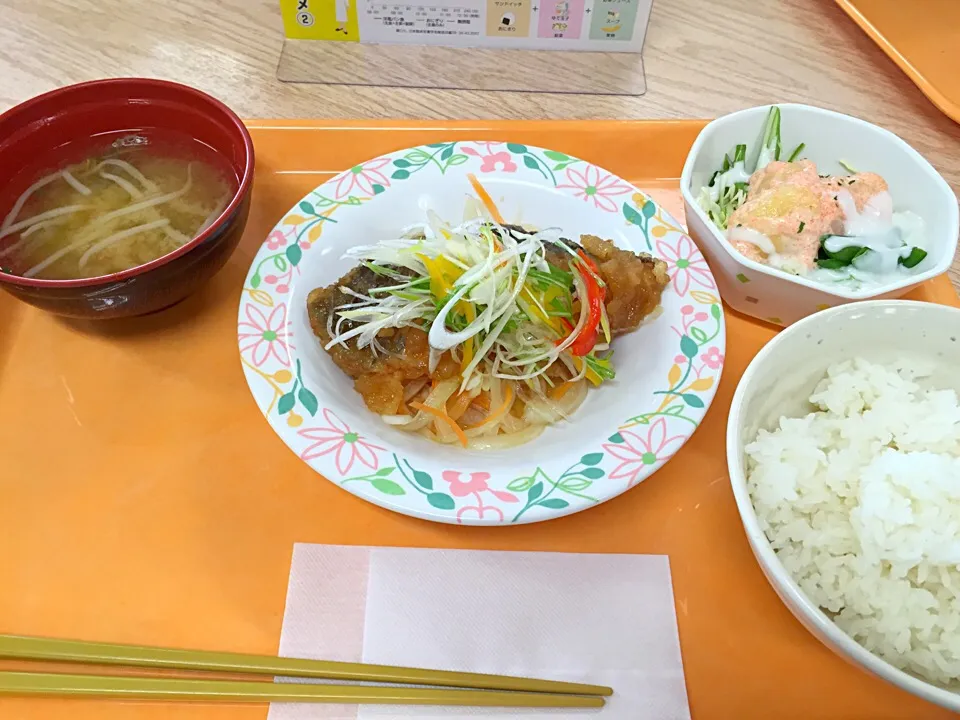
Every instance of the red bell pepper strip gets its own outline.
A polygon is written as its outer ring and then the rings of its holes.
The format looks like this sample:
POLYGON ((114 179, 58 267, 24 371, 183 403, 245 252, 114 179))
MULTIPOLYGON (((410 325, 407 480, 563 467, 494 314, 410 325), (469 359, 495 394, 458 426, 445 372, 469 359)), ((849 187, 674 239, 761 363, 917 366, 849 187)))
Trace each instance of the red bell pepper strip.
POLYGON ((605 288, 600 286, 596 278, 599 274, 597 266, 581 249, 578 254, 582 260, 594 273, 581 272, 581 276, 584 282, 587 292, 587 298, 580 301, 588 304, 588 314, 586 323, 580 334, 570 346, 571 353, 575 356, 581 357, 587 355, 597 343, 598 333, 605 296, 605 288))

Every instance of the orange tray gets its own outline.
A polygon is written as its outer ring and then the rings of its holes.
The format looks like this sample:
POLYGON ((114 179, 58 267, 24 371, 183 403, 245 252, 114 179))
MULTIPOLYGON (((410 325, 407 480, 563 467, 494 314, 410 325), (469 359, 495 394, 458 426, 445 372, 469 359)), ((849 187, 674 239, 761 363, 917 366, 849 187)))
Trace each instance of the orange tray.
MULTIPOLYGON (((297 542, 559 551, 669 554, 691 708, 695 720, 742 718, 945 718, 953 716, 854 668, 828 651, 791 616, 765 581, 747 546, 726 475, 723 434, 731 396, 744 367, 775 330, 729 312, 726 369, 713 407, 699 431, 664 469, 631 491, 594 509, 547 523, 505 528, 471 528, 434 524, 384 511, 325 481, 290 452, 262 418, 246 386, 236 348, 237 310, 243 280, 258 246, 280 216, 304 194, 337 172, 383 152, 423 143, 461 139, 506 139, 548 147, 590 160, 637 184, 682 218, 677 187, 682 162, 703 122, 355 123, 252 121, 258 159, 253 208, 242 244, 225 269, 202 291, 170 310, 144 318, 100 324, 59 320, 0 295, 0 405, 5 411, 0 444, 0 632, 264 653, 278 649, 292 547, 297 542)), ((0 719, 264 720, 265 706, 215 706, 0 698, 0 719)), ((914 291, 912 298, 957 305, 957 297, 945 276, 914 291)))
POLYGON ((838 4, 901 69, 939 109, 960 124, 960 0, 835 0, 838 4))

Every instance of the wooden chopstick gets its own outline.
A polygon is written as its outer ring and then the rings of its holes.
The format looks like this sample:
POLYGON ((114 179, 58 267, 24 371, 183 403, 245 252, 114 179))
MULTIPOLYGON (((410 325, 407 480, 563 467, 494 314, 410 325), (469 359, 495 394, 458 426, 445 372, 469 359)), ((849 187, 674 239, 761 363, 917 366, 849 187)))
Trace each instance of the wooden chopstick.
POLYGON ((0 635, 0 658, 134 667, 194 670, 337 680, 424 685, 489 690, 593 696, 610 696, 613 692, 612 688, 586 684, 486 674, 265 656, 238 653, 202 651, 7 635, 0 635))
POLYGON ((229 702, 295 702, 509 707, 598 708, 604 705, 603 697, 544 693, 460 690, 444 688, 380 687, 357 685, 307 684, 181 679, 164 679, 118 676, 77 675, 52 673, 0 672, 0 695, 35 696, 74 696, 176 701, 229 702))

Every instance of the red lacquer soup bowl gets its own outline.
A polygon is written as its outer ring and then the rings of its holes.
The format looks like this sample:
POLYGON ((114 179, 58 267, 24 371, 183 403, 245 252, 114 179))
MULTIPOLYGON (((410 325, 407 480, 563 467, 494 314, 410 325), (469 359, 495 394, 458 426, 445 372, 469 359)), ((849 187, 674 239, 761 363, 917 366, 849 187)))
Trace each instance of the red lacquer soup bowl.
POLYGON ((166 81, 130 78, 96 81, 69 86, 38 96, 0 115, 0 219, 9 217, 18 199, 38 176, 79 159, 84 149, 116 137, 149 138, 167 133, 189 138, 218 160, 230 177, 232 194, 220 213, 201 232, 172 251, 146 263, 113 274, 81 279, 49 279, 21 276, 4 264, 3 250, 17 239, 12 234, 0 239, 0 287, 34 306, 60 315, 87 318, 114 318, 145 314, 171 306, 186 297, 221 269, 239 242, 247 220, 254 169, 254 151, 251 137, 240 119, 224 104, 198 90, 166 81))

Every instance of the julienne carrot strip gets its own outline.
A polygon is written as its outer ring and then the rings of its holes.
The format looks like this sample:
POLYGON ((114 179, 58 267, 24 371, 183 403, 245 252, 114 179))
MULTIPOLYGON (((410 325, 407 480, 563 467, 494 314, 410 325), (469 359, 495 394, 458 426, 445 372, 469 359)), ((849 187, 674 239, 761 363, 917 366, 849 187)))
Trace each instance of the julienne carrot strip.
POLYGON ((503 218, 491 197, 475 176, 472 173, 467 176, 474 190, 485 207, 490 214, 493 220, 502 226, 506 224, 503 218))
POLYGON ((560 400, 572 387, 575 383, 572 381, 567 381, 562 384, 556 387, 550 394, 552 399, 556 400, 560 400))
POLYGON ((497 409, 492 412, 481 422, 468 426, 467 430, 482 427, 492 422, 499 420, 508 410, 513 399, 513 391, 511 386, 507 384, 507 391, 503 402, 497 409))
POLYGON ((454 431, 463 447, 467 447, 468 439, 462 428, 445 412, 431 407, 419 402, 410 402, 410 406, 434 416, 450 425, 451 429, 454 431))
POLYGON ((474 399, 469 392, 464 392, 457 396, 450 407, 447 410, 448 416, 455 421, 459 421, 460 418, 470 406, 474 399))

